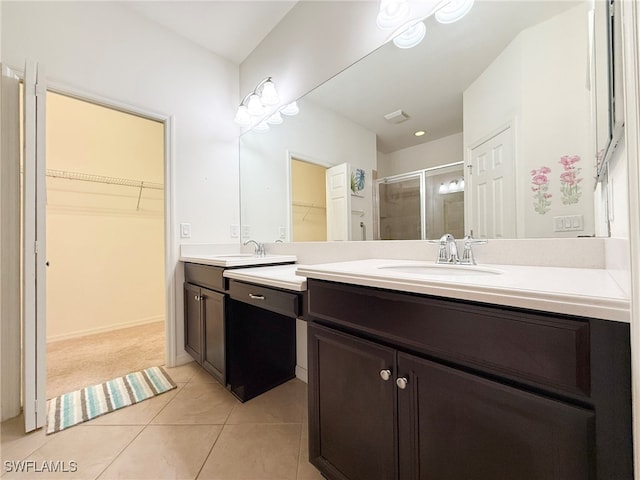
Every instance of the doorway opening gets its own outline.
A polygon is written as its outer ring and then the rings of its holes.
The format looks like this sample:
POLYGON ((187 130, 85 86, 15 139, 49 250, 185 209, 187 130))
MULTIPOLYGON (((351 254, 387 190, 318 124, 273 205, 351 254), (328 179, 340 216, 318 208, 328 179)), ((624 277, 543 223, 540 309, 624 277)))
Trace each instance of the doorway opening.
POLYGON ((48 91, 46 105, 46 247, 48 263, 46 305, 47 339, 47 398, 94 384, 140 369, 165 364, 165 208, 164 191, 165 125, 161 122, 66 95, 48 91))
POLYGON ((291 201, 292 223, 291 227, 292 235, 291 240, 295 242, 314 241, 327 241, 326 173, 327 168, 321 165, 291 157, 291 201))

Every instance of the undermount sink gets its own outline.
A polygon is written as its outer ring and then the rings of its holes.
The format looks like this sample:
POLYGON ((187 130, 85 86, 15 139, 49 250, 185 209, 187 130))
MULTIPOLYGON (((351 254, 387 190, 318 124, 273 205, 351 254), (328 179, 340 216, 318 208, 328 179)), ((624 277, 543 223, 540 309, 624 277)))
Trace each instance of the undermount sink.
POLYGON ((459 265, 437 264, 399 264, 397 265, 386 265, 378 267, 380 269, 389 270, 395 272, 408 273, 421 275, 454 276, 498 275, 504 273, 500 270, 472 265, 459 265))

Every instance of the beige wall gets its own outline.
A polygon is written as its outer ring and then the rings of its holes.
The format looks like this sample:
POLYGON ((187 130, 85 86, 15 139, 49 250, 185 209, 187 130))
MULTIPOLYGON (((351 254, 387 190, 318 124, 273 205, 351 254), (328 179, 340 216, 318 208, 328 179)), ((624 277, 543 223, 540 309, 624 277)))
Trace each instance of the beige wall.
MULTIPOLYGON (((134 187, 48 177, 47 182, 47 257, 50 263, 47 273, 47 340, 53 340, 153 321, 164 320, 164 190, 143 189, 138 210, 139 188, 134 187)), ((164 126, 160 123, 59 95, 49 93, 47 99, 47 169, 152 182, 162 185, 164 166, 164 126)))
POLYGON ((314 164, 292 159, 291 164, 292 192, 292 224, 293 241, 325 241, 327 237, 326 214, 326 168, 314 164))

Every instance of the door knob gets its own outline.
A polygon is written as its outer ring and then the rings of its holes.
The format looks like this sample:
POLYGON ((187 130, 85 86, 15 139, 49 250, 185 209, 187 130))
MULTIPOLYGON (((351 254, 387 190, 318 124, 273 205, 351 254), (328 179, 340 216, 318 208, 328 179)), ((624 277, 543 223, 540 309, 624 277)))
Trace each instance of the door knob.
POLYGON ((396 384, 398 388, 403 390, 407 387, 408 381, 405 377, 400 377, 396 379, 396 384))
POLYGON ((384 381, 388 381, 391 377, 391 371, 387 369, 384 369, 379 372, 380 376, 384 381))

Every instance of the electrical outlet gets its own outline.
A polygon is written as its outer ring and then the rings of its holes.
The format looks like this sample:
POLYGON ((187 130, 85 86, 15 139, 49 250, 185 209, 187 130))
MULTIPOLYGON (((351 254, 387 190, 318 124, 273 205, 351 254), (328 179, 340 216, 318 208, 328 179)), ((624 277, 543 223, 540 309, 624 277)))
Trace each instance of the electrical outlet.
POLYGON ((230 227, 230 237, 233 238, 238 238, 239 236, 239 225, 235 224, 231 224, 230 227))
POLYGON ((181 238, 190 238, 191 236, 191 224, 189 223, 181 223, 180 226, 180 234, 181 238))

